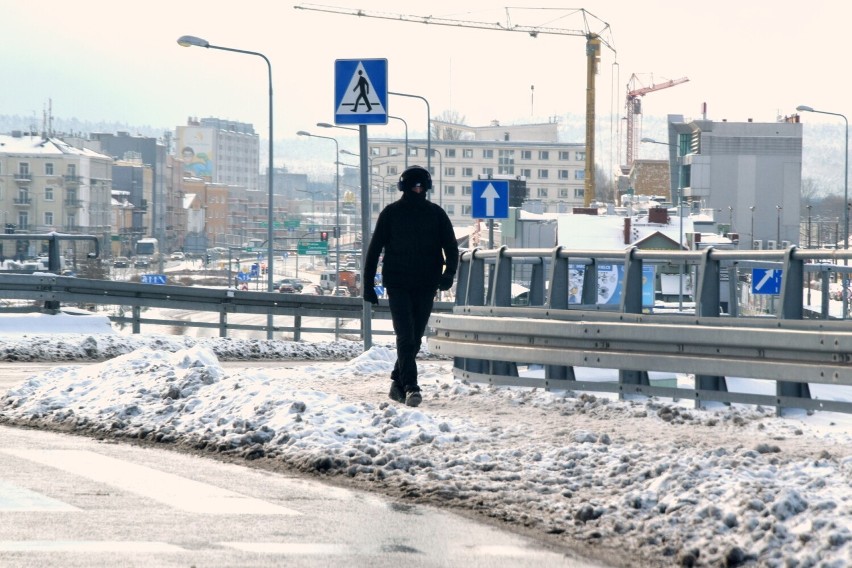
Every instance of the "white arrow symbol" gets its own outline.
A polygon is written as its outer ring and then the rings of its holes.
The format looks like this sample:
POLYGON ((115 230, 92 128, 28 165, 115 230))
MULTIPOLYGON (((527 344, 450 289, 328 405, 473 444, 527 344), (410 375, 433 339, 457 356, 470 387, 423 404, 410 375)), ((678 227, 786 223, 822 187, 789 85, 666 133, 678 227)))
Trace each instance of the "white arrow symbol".
POLYGON ((767 282, 774 277, 775 270, 767 270, 765 273, 763 278, 759 281, 755 287, 755 290, 760 290, 763 286, 767 282))
POLYGON ((494 217, 495 213, 495 202, 500 196, 497 191, 491 183, 488 184, 482 194, 481 197, 486 200, 486 217, 494 217))

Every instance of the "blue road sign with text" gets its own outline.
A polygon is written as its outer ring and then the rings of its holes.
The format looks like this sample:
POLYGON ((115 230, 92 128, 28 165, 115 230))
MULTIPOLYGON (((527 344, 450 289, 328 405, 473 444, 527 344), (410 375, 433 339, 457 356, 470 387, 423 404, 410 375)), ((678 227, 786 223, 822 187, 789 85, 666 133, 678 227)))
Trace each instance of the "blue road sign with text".
POLYGON ((147 284, 166 285, 166 276, 163 274, 142 274, 141 277, 141 282, 147 284))

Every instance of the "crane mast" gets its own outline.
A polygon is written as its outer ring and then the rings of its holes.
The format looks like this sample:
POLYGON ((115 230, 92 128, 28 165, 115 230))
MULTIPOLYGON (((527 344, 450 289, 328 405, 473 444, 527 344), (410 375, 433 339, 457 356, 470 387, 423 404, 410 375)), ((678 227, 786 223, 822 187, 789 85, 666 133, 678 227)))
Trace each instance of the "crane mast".
POLYGON ((668 88, 687 82, 689 79, 685 77, 654 84, 646 87, 635 87, 638 83, 638 76, 634 73, 628 83, 627 90, 625 114, 626 120, 626 164, 624 168, 625 172, 629 172, 638 153, 639 131, 636 125, 636 117, 642 114, 641 103, 641 97, 649 93, 668 88))
MULTIPOLYGON (((574 14, 580 14, 584 24, 583 29, 570 29, 545 26, 518 25, 511 22, 509 7, 505 8, 507 17, 505 23, 476 21, 428 16, 423 16, 374 12, 360 9, 310 4, 300 4, 293 8, 321 12, 398 21, 463 28, 518 32, 525 33, 534 38, 541 34, 581 36, 586 38, 587 75, 586 80, 586 112, 585 145, 586 149, 584 175, 584 206, 588 208, 595 199, 595 175, 594 177, 596 95, 595 78, 600 60, 601 44, 616 52, 611 39, 609 25, 583 9, 567 10, 574 14), (600 22, 603 27, 596 33, 590 29, 588 21, 590 17, 600 22)), ((548 8, 534 8, 538 10, 548 10, 548 8)))

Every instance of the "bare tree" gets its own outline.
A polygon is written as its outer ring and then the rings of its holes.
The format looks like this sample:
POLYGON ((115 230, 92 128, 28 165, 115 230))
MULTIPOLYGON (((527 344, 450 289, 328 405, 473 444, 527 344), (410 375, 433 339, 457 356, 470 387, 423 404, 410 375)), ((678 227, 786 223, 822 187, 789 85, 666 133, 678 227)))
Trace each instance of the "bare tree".
POLYGON ((612 203, 615 199, 615 192, 613 180, 601 166, 597 165, 595 167, 595 200, 604 203, 612 203))
POLYGON ((460 140, 463 131, 452 127, 451 124, 465 125, 465 116, 460 116, 457 111, 450 111, 448 110, 441 113, 433 119, 432 130, 432 138, 436 140, 460 140))

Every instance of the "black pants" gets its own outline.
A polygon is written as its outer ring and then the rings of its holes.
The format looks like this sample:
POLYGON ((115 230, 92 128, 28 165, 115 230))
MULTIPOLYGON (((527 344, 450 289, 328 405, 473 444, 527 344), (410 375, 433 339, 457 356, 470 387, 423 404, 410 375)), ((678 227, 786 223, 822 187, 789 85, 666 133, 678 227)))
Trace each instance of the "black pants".
POLYGON ((387 290, 393 326, 396 337, 397 359, 391 376, 392 380, 396 381, 404 392, 419 391, 417 379, 417 368, 415 358, 420 349, 422 340, 433 306, 436 291, 430 288, 389 288, 387 290))

